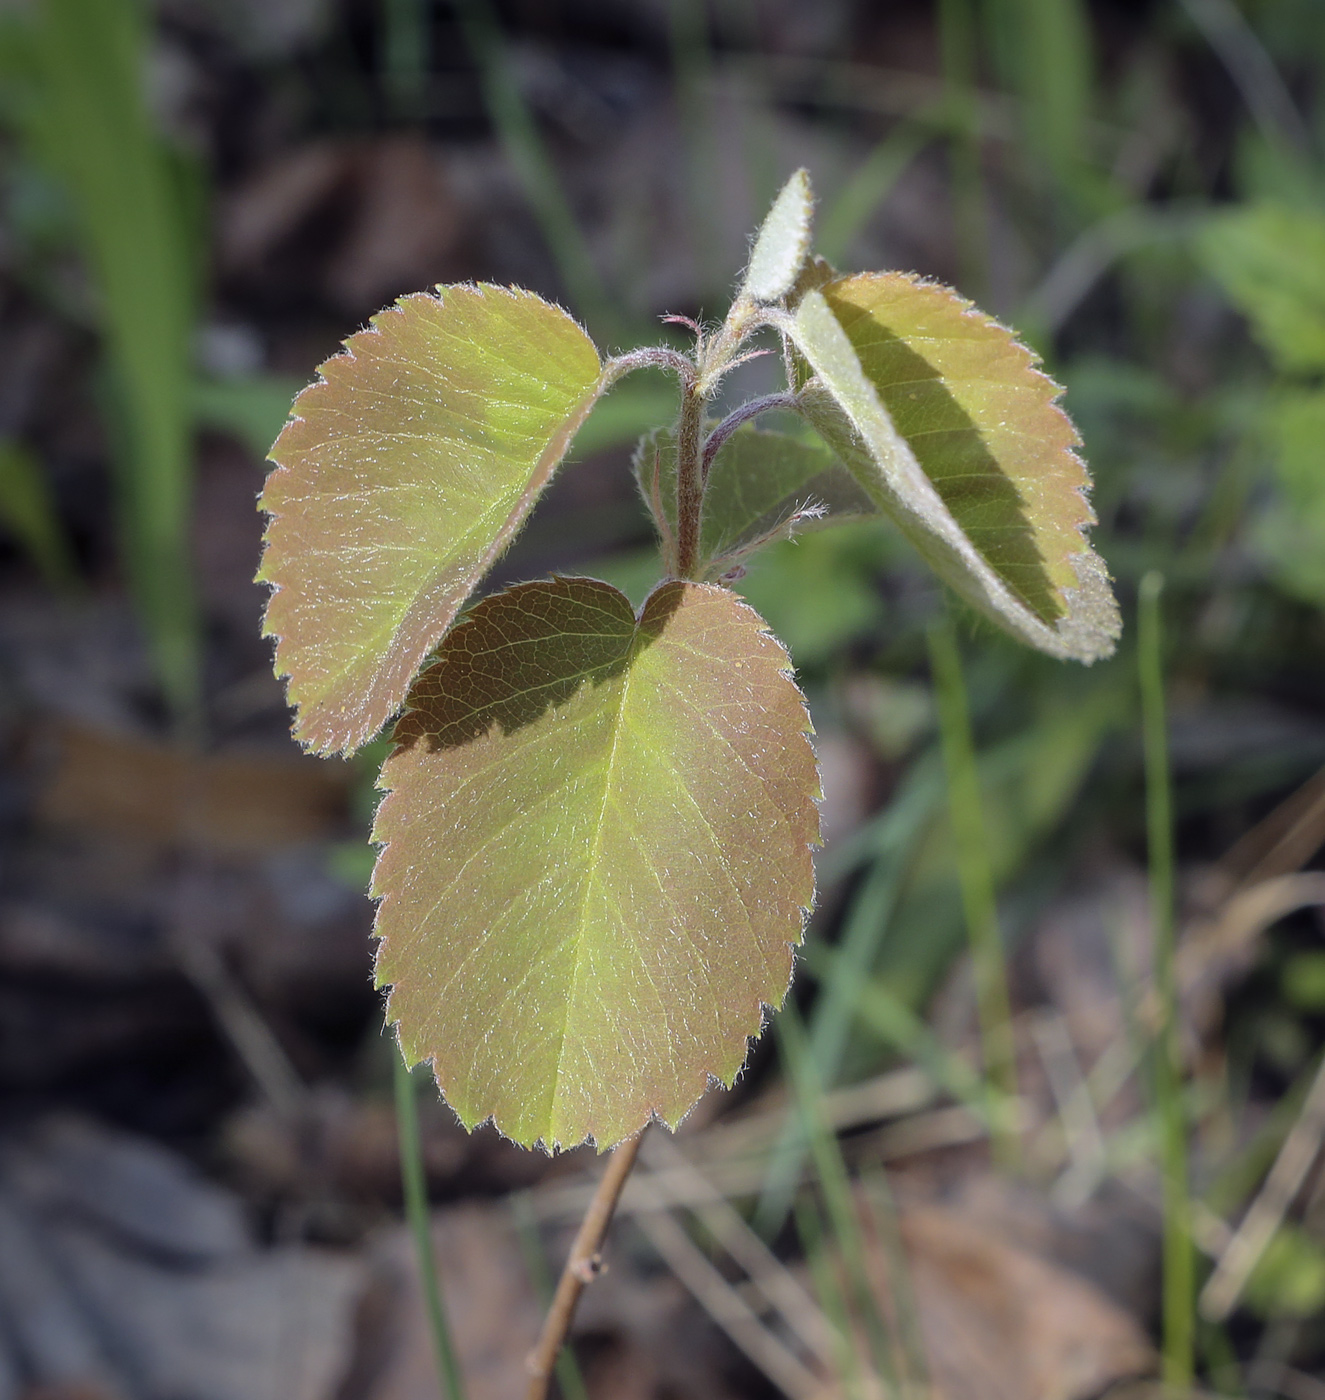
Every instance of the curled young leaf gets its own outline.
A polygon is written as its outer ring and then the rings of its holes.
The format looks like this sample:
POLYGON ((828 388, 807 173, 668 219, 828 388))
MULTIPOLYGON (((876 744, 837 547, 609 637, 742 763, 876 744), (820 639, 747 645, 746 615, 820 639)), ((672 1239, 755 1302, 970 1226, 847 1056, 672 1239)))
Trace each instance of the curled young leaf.
POLYGON ((770 303, 778 301, 792 288, 809 253, 813 201, 808 172, 802 168, 793 173, 777 196, 756 237, 745 277, 739 295, 748 297, 757 302, 770 303))
POLYGON ((562 578, 519 586, 481 601, 442 643, 436 662, 416 680, 380 783, 388 792, 376 817, 377 983, 391 985, 388 1011, 409 1062, 429 1059, 448 1102, 468 1127, 488 1118, 518 1143, 569 1146, 591 1138, 602 1149, 633 1133, 654 1115, 674 1127, 714 1078, 731 1084, 768 1007, 782 1002, 813 890, 811 848, 818 839, 818 781, 804 702, 788 671, 788 656, 752 610, 724 588, 679 581, 660 584, 636 617, 624 595, 603 582, 562 578))
MULTIPOLYGON (((700 549, 700 573, 716 577, 734 561, 807 525, 877 514, 877 507, 838 459, 823 443, 744 425, 728 438, 713 460, 704 499, 700 549)), ((675 538, 675 443, 671 430, 660 429, 645 436, 637 446, 633 462, 637 483, 645 501, 655 512, 661 509, 660 528, 675 538)))
POLYGON ((271 516, 259 579, 272 585, 263 634, 277 637, 276 666, 298 711, 294 733, 315 752, 351 751, 372 736, 402 704, 412 678, 473 589, 519 528, 601 390, 601 367, 595 346, 568 314, 531 293, 488 286, 454 286, 401 298, 320 367, 319 379, 300 394, 270 456, 275 463, 259 504, 271 516))
POLYGON ((1112 653, 1121 625, 1105 566, 1090 547, 1084 531, 1095 520, 1087 499, 1089 476, 1075 449, 1080 437, 1056 401, 1061 389, 1036 368, 1035 357, 1004 328, 950 290, 904 273, 845 276, 804 294, 789 325, 794 341, 818 380, 801 397, 806 415, 881 509, 887 510, 942 579, 1004 629, 1051 655, 1089 662, 1112 653))

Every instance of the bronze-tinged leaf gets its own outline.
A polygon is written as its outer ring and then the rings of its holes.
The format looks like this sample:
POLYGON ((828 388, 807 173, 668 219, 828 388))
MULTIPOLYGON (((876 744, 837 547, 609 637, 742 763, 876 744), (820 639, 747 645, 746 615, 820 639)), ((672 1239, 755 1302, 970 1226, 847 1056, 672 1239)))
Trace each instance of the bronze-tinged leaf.
POLYGON ((807 415, 881 508, 888 510, 941 577, 1001 626, 1050 654, 1088 661, 1110 654, 1121 626, 1105 568, 1088 543, 1085 530, 1095 521, 1087 498, 1090 477, 1075 450, 1081 439, 1056 401, 1062 390, 1036 367, 1036 357, 1007 330, 949 289, 900 272, 842 277, 804 294, 795 313, 793 337, 819 381, 806 396, 807 415))
POLYGON ((388 791, 376 817, 377 983, 391 985, 388 1011, 409 1062, 429 1059, 448 1102, 468 1127, 489 1118, 521 1144, 611 1146, 655 1117, 676 1125, 714 1078, 731 1084, 768 1007, 781 1003, 813 893, 812 846, 818 842, 818 781, 803 698, 789 675, 787 655, 755 612, 723 587, 672 580, 659 585, 636 618, 625 596, 601 581, 562 578, 519 586, 481 601, 447 639, 413 688, 380 782, 388 791))
POLYGON ((565 312, 531 293, 483 285, 446 287, 402 298, 345 342, 345 350, 320 366, 320 378, 300 394, 270 456, 275 463, 259 505, 271 515, 259 580, 272 584, 263 633, 277 638, 276 666, 298 711, 294 735, 315 752, 350 751, 368 739, 401 707, 413 676, 473 589, 519 528, 601 390, 599 356, 588 336, 565 312))

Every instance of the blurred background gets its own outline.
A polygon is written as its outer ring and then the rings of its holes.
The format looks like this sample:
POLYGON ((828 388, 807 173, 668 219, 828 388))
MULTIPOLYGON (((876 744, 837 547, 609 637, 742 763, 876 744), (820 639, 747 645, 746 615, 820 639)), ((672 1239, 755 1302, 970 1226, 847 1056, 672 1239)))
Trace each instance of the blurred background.
MULTIPOLYGON (((0 24, 0 1400, 420 1400, 440 1394, 400 1204, 391 1054, 370 980, 369 824, 381 744, 349 763, 300 756, 260 627, 258 490, 289 400, 344 337, 400 293, 467 278, 523 284, 569 306, 608 350, 667 338, 660 315, 722 316, 758 219, 789 172, 807 165, 818 193, 817 246, 840 267, 911 269, 954 285, 1031 341, 1063 384, 1096 480, 1097 534, 1129 624, 1117 657, 1087 670, 1034 656, 968 620, 946 631, 937 586, 888 526, 860 522, 772 548, 737 585, 790 646, 812 707, 826 790, 819 898, 792 999, 734 1091, 710 1093, 674 1140, 653 1131, 613 1235, 610 1282, 589 1291, 557 1386, 573 1397, 939 1396, 947 1400, 1072 1400, 1156 1393, 1163 1230, 1194 1249, 1194 1279, 1170 1291, 1168 1355, 1186 1325, 1205 1393, 1325 1400, 1325 920, 1325 9, 1315 0, 166 0, 4 0, 0 24), (1138 580, 1159 569, 1178 869, 1180 1083, 1151 1073, 1157 1022, 1135 625, 1138 580), (970 944, 1009 988, 999 1083, 985 1084, 970 944), (1188 1186, 1164 1197, 1156 1157, 1168 1125, 1188 1145, 1188 1186)), ((592 1153, 542 1157, 459 1125, 420 1081, 424 1149, 444 1291, 471 1400, 523 1393, 523 1360, 593 1177, 592 1153)), ((640 596, 658 564, 627 465, 633 440, 673 411, 669 384, 636 375, 601 405, 492 585, 553 570, 596 573, 640 596)), ((761 392, 768 362, 753 363, 731 392, 761 392)))

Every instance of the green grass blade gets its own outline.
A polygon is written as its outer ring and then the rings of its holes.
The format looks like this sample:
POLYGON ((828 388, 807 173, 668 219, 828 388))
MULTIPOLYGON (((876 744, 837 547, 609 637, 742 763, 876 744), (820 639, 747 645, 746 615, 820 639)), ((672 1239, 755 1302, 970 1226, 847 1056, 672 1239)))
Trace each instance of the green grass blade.
MULTIPOLYGON (((922 824, 933 809, 933 791, 926 783, 916 783, 893 805, 876 839, 877 855, 847 918, 839 954, 824 982, 812 1014, 808 1042, 814 1071, 821 1085, 831 1085, 836 1078, 846 1045, 858 987, 868 975, 885 934, 909 851, 922 824)), ((774 1149, 755 1218, 755 1226, 767 1239, 775 1235, 786 1219, 807 1147, 796 1120, 789 1121, 774 1149)))
POLYGON ((73 200, 85 254, 97 288, 120 443, 120 507, 129 570, 164 688, 175 712, 184 719, 196 714, 199 698, 199 632, 189 556, 192 468, 190 364, 195 305, 194 266, 178 181, 151 126, 143 91, 146 38, 138 6, 90 0, 45 0, 37 12, 32 38, 40 89, 27 114, 27 133, 37 157, 61 179, 73 200))
POLYGON ((794 1216, 801 1245, 810 1273, 817 1300, 832 1329, 832 1341, 837 1371, 848 1397, 864 1397, 866 1391, 860 1358, 853 1343, 850 1314, 834 1264, 823 1240, 823 1223, 809 1192, 800 1192, 794 1202, 794 1216))
POLYGON ((874 148, 823 212, 816 241, 819 252, 831 263, 839 265, 870 218, 891 192, 898 180, 934 136, 933 123, 918 119, 904 119, 874 148))
POLYGON ((439 1381, 446 1400, 464 1400, 464 1388, 442 1299, 431 1233, 415 1084, 398 1047, 393 1047, 394 1082, 401 1175, 407 1221, 413 1238, 423 1287, 425 1306, 436 1357, 439 1381))
POLYGON ((386 90, 397 113, 404 118, 419 118, 425 114, 429 68, 429 0, 385 0, 382 13, 382 74, 386 90))
POLYGON ((52 586, 67 587, 75 581, 76 573, 69 542, 59 519, 48 484, 35 457, 19 443, 0 441, 0 525, 16 539, 52 586))
MULTIPOLYGON (((964 679, 955 631, 950 621, 931 626, 928 639, 948 785, 949 806, 959 883, 969 936, 987 1084, 997 1097, 1015 1100, 1018 1092, 1014 1042, 1004 956, 964 679)), ((1019 1170, 1020 1154, 1018 1135, 991 1101, 989 1117, 994 1158, 1004 1171, 1019 1170)))
POLYGON ((503 148, 520 181, 572 301, 602 339, 613 340, 620 334, 619 320, 570 205, 534 119, 514 77, 490 0, 456 0, 456 11, 466 41, 479 68, 487 108, 503 148))
POLYGON ((1146 782, 1146 806, 1154 951, 1154 976, 1160 1011, 1153 1049, 1156 1123, 1163 1194, 1163 1373, 1166 1384, 1176 1390, 1190 1389, 1194 1374, 1195 1315, 1194 1306, 1194 1258, 1189 1226, 1190 1210, 1185 1116, 1181 1096, 1181 1067, 1175 967, 1175 891, 1172 802, 1167 744, 1161 600, 1164 578, 1153 570, 1142 578, 1139 597, 1138 656, 1146 782))
POLYGON ((987 280, 986 251, 987 226, 980 147, 980 125, 975 88, 977 50, 972 0, 939 0, 939 32, 948 121, 950 125, 950 172, 956 239, 961 269, 962 290, 974 300, 982 300, 987 280))
POLYGON ((836 1138, 823 1114, 823 1085, 816 1071, 804 1025, 794 1004, 786 1004, 775 1023, 784 1067, 793 1091, 796 1113, 809 1148, 832 1231, 845 1268, 857 1320, 866 1330, 876 1371, 888 1392, 895 1392, 895 1376, 890 1343, 869 1278, 862 1241, 861 1224, 848 1172, 836 1138))
MULTIPOLYGON (((528 1190, 515 1193, 511 1199, 512 1211, 518 1237, 528 1273, 540 1306, 546 1312, 554 1297, 555 1283, 548 1265, 528 1190)), ((588 1393, 574 1351, 568 1344, 564 1344, 557 1356, 555 1371, 563 1400, 588 1400, 588 1393)))

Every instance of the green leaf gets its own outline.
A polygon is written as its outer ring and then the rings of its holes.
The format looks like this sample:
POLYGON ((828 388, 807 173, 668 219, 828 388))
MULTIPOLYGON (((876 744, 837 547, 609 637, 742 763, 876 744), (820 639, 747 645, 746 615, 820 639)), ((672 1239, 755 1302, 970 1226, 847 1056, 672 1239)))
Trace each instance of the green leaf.
POLYGON ((288 698, 299 708, 294 735, 316 752, 350 751, 370 738, 400 706, 416 671, 527 515, 601 390, 599 357, 590 339, 566 313, 531 293, 488 286, 454 286, 402 298, 345 343, 345 351, 320 366, 320 379, 300 394, 270 456, 279 466, 269 477, 259 506, 271 514, 259 580, 273 584, 263 632, 277 637, 276 671, 289 677, 288 698))
POLYGON ((809 253, 813 200, 808 173, 802 167, 790 177, 775 200, 756 237, 740 294, 759 302, 771 303, 778 301, 791 289, 809 253))
POLYGON ((1203 230, 1197 244, 1198 254, 1236 306, 1248 317, 1258 338, 1284 370, 1310 372, 1325 369, 1325 214, 1267 202, 1218 217, 1203 230))
POLYGON ((653 1115, 675 1127, 713 1078, 732 1084, 768 1007, 781 1003, 813 893, 811 850, 818 838, 818 781, 803 698, 788 674, 788 656, 754 612, 724 588, 673 580, 659 585, 636 618, 623 594, 597 580, 561 579, 525 584, 479 602, 414 685, 380 784, 389 791, 377 814, 378 984, 392 984, 388 1009, 408 1060, 430 1059, 445 1098, 468 1127, 488 1118, 518 1143, 569 1146, 591 1138, 602 1149, 635 1132, 653 1115))
POLYGON ((1055 401, 1062 390, 1036 368, 1035 357, 1006 330, 950 290, 899 272, 842 277, 802 296, 789 329, 815 377, 803 393, 806 416, 842 459, 878 506, 889 513, 935 571, 966 600, 1014 635, 1051 655, 1089 662, 1111 653, 1121 625, 1104 563, 1090 548, 1084 531, 1094 520, 1087 498, 1089 475, 1075 451, 1079 435, 1055 401))
MULTIPOLYGON (((819 442, 743 425, 728 438, 713 461, 704 497, 700 550, 702 567, 709 577, 718 576, 761 547, 821 523, 877 514, 877 508, 831 451, 819 442)), ((661 429, 642 438, 636 449, 633 466, 640 491, 674 538, 676 533, 675 441, 671 430, 661 429)))

